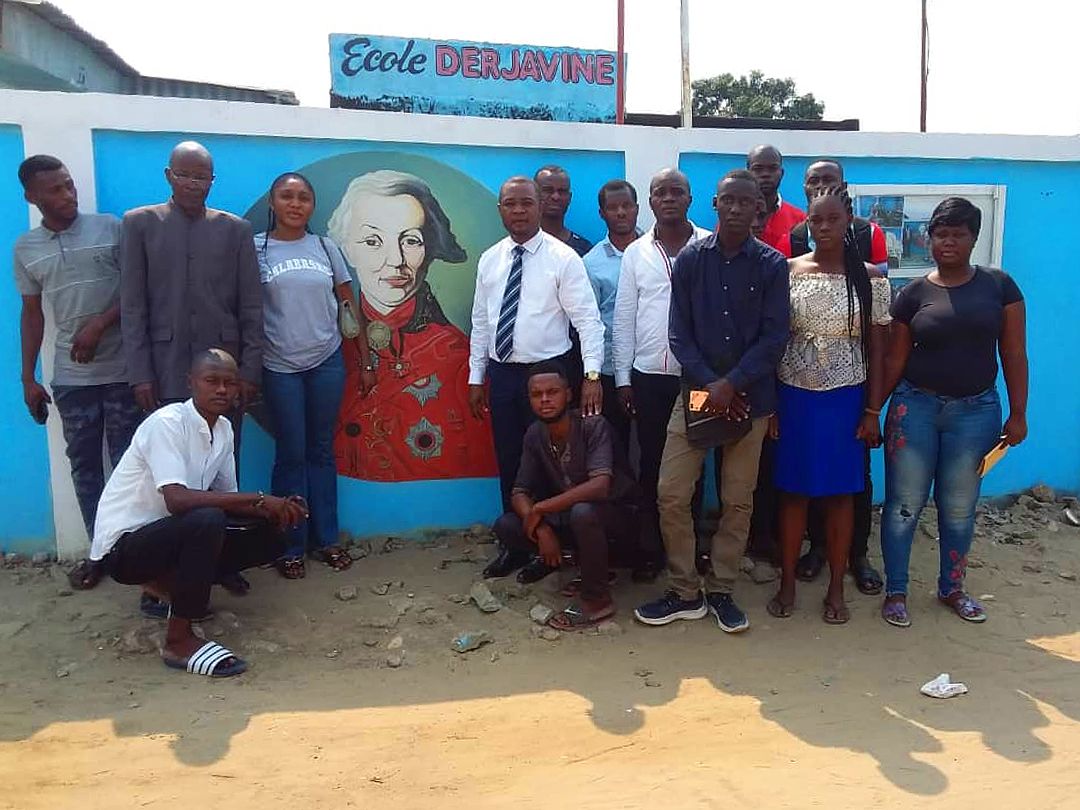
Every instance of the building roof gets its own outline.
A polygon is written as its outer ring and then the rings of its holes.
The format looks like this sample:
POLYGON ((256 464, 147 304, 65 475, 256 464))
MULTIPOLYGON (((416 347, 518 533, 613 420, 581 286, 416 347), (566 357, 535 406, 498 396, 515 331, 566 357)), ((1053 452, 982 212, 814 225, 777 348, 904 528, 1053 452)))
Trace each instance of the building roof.
MULTIPOLYGON (((244 101, 296 105, 300 102, 292 91, 275 89, 240 87, 231 85, 167 78, 143 76, 123 59, 104 42, 91 35, 55 4, 49 2, 31 3, 24 3, 25 9, 83 44, 119 73, 131 78, 135 93, 143 95, 244 101)), ((45 90, 76 90, 80 89, 21 60, 10 57, 0 62, 0 87, 45 90)))
POLYGON ((13 55, 0 51, 0 89, 10 89, 48 91, 82 91, 78 87, 13 55))
POLYGON ((41 18, 54 27, 68 34, 85 45, 104 61, 119 72, 129 76, 139 76, 138 72, 124 60, 104 42, 93 36, 80 26, 68 15, 57 6, 49 2, 24 4, 25 9, 41 18))

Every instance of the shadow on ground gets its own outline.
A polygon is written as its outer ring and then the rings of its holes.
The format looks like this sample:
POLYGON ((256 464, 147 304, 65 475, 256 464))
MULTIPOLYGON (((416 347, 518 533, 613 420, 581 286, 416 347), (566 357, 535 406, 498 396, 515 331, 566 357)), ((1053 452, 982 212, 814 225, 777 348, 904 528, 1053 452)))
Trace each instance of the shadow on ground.
POLYGON ((119 736, 167 735, 180 762, 203 767, 225 756, 232 740, 257 715, 452 702, 563 690, 583 696, 594 725, 614 735, 629 735, 647 726, 650 709, 672 702, 687 679, 705 679, 716 691, 716 702, 740 695, 756 700, 762 718, 811 745, 867 754, 891 783, 915 795, 936 795, 947 789, 947 776, 922 756, 941 751, 943 733, 975 732, 992 752, 1013 763, 1038 763, 1054 755, 1038 732, 1050 724, 1039 702, 1080 720, 1078 665, 1029 641, 1038 637, 1066 637, 1080 629, 1071 610, 1079 585, 1058 575, 1080 567, 1072 530, 1026 546, 982 542, 968 584, 975 595, 993 593, 987 625, 966 625, 932 599, 935 548, 925 539, 915 552, 912 608, 914 627, 906 631, 888 627, 877 617, 879 599, 848 590, 853 619, 846 627, 826 627, 819 618, 824 582, 800 586, 797 614, 787 621, 771 619, 763 608, 774 587, 740 580, 736 593, 752 619, 752 631, 740 637, 724 636, 710 619, 658 628, 636 626, 629 611, 663 586, 617 586, 619 634, 567 636, 552 642, 536 637, 527 612, 536 599, 558 606, 553 581, 526 594, 493 585, 506 607, 490 616, 446 597, 466 593, 493 548, 456 535, 364 558, 342 575, 312 568, 306 581, 286 583, 270 571, 252 571, 253 593, 240 600, 216 591, 212 600, 219 614, 206 631, 248 658, 252 671, 238 679, 210 681, 165 669, 150 651, 132 652, 132 631, 144 625, 135 612, 136 591, 106 582, 93 592, 67 595, 60 569, 1 571, 0 740, 25 741, 52 724, 109 718, 119 736), (970 695, 940 702, 919 695, 919 686, 942 671, 969 684, 970 695), (495 642, 465 656, 450 651, 449 640, 462 630, 487 630, 495 642), (403 640, 404 664, 398 669, 387 666, 387 646, 397 635, 403 640), (340 601, 337 589, 355 586, 357 599, 340 601))

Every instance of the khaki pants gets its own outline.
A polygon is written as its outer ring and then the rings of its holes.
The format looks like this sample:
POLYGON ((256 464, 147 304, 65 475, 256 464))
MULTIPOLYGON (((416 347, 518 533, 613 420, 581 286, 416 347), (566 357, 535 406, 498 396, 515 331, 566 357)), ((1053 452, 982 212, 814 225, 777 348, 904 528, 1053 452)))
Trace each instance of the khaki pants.
POLYGON ((723 447, 723 458, 720 472, 722 516, 711 545, 711 568, 703 582, 696 568, 696 544, 691 513, 691 499, 708 450, 691 446, 687 440, 685 419, 681 397, 676 399, 668 425, 658 487, 658 505, 661 529, 668 560, 670 585, 682 599, 696 599, 703 586, 706 592, 731 593, 748 538, 762 445, 768 424, 768 417, 754 418, 751 431, 740 439, 723 447))

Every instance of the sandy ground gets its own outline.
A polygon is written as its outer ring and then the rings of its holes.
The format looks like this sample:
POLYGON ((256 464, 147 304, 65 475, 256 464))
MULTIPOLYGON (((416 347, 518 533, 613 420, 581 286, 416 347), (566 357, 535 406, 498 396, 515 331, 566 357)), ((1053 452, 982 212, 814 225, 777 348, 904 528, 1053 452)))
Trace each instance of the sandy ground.
POLYGON ((215 619, 205 629, 247 657, 252 669, 237 680, 211 681, 165 669, 151 649, 160 626, 137 617, 135 590, 107 582, 91 593, 69 593, 60 567, 20 567, 0 572, 0 808, 218 807, 245 808, 814 807, 824 806, 1073 808, 1080 805, 1080 605, 1080 531, 1052 521, 1058 509, 1027 500, 1009 512, 983 515, 968 582, 974 595, 992 594, 987 625, 964 624, 932 599, 937 556, 931 530, 920 533, 913 560, 912 629, 887 628, 878 617, 879 600, 848 589, 853 619, 846 627, 826 627, 819 618, 824 582, 801 586, 796 617, 774 621, 763 608, 774 587, 741 580, 736 593, 751 616, 752 630, 741 637, 727 637, 709 620, 660 628, 635 627, 629 610, 662 587, 618 584, 618 633, 547 640, 534 635, 527 611, 539 599, 557 607, 555 576, 529 594, 497 586, 505 607, 491 615, 447 598, 467 591, 493 547, 466 535, 446 535, 368 556, 340 575, 318 566, 304 582, 284 582, 271 571, 252 571, 253 592, 245 599, 214 592, 215 619), (939 702, 919 695, 920 684, 946 670, 971 688, 968 696, 939 702), (465 656, 451 651, 449 641, 462 630, 486 630, 495 641, 465 656), (341 602, 336 591, 351 586, 358 598, 341 602), (386 662, 395 652, 404 656, 400 668, 386 662))

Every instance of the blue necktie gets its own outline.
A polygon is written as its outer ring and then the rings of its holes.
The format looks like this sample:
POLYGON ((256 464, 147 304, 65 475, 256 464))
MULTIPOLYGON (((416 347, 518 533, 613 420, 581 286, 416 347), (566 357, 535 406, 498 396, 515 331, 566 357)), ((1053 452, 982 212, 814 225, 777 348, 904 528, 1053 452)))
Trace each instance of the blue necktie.
POLYGON ((515 245, 513 249, 513 258, 502 301, 495 339, 495 351, 497 360, 501 362, 507 362, 512 354, 515 322, 519 304, 522 280, 523 246, 515 245))

